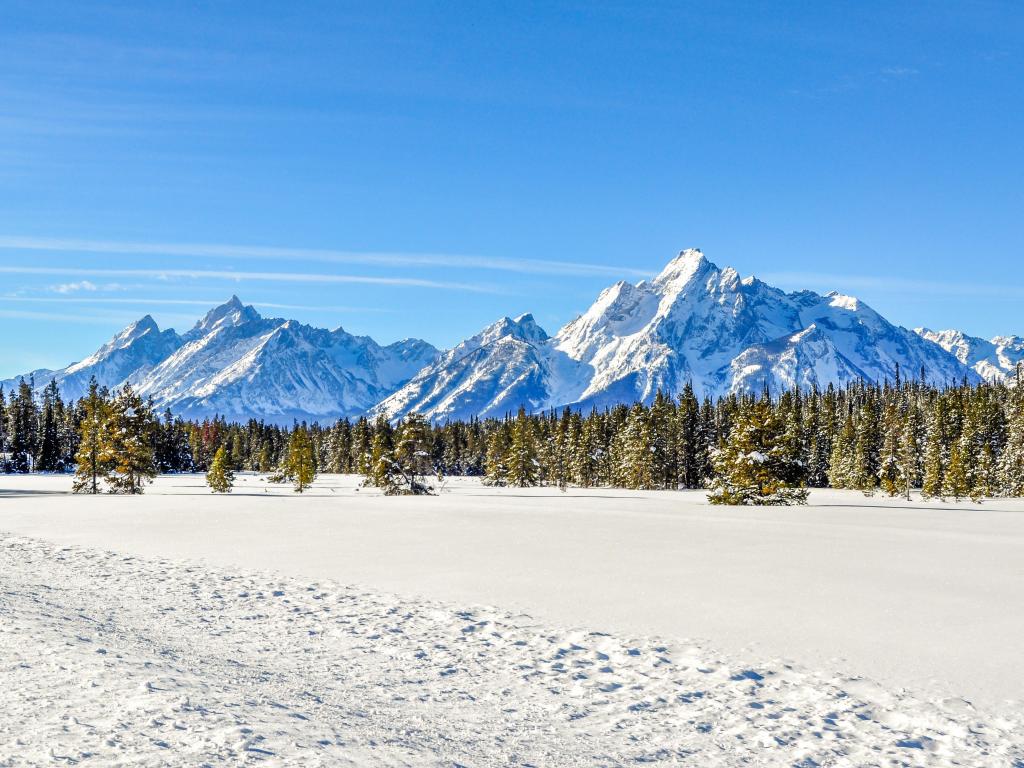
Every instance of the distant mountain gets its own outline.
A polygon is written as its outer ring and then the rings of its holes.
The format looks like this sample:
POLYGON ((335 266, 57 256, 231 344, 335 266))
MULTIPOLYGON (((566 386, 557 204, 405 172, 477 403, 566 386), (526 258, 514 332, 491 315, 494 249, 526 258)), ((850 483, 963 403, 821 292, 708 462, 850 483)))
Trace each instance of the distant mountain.
MULTIPOLYGON (((368 337, 354 336, 339 328, 331 332, 289 320, 262 317, 252 306, 244 306, 235 296, 212 310, 189 331, 180 336, 171 330, 161 332, 149 315, 128 327, 87 359, 59 371, 34 372, 36 387, 43 387, 54 377, 67 398, 80 397, 93 374, 101 384, 115 388, 129 381, 141 394, 152 397, 159 408, 169 407, 178 415, 201 418, 219 414, 231 419, 258 418, 285 424, 294 419, 328 420, 361 414, 407 381, 417 371, 434 360, 439 351, 425 341, 410 339, 382 347, 368 337)), ((16 385, 16 379, 2 382, 6 390, 16 385)))
MULTIPOLYGON (((32 372, 38 389, 55 378, 67 398, 81 397, 91 376, 110 388, 129 382, 158 405, 187 417, 258 418, 283 424, 298 419, 327 421, 370 413, 396 418, 415 410, 434 420, 502 416, 522 406, 531 411, 568 406, 587 408, 651 400, 659 389, 675 395, 689 382, 699 395, 809 387, 865 380, 879 382, 923 374, 934 384, 1008 377, 1024 358, 1024 338, 1000 336, 988 342, 954 331, 909 330, 892 324, 858 299, 838 293, 786 292, 708 261, 698 249, 680 252, 654 280, 612 285, 583 313, 549 337, 530 314, 502 319, 443 353, 424 341, 411 339, 385 346, 339 328, 331 331, 280 318, 265 318, 235 297, 210 311, 189 332, 161 331, 148 315, 123 330, 90 357, 61 370, 32 372)), ((0 383, 8 392, 18 384, 14 378, 0 383)))
POLYGON ((592 306, 550 338, 528 316, 502 320, 443 355, 379 405, 375 411, 395 418, 415 409, 435 420, 501 415, 522 405, 531 411, 568 405, 587 408, 637 400, 649 402, 658 390, 676 394, 689 381, 700 395, 759 391, 766 386, 775 393, 794 386, 841 384, 860 379, 879 382, 896 379, 897 369, 916 377, 922 369, 931 382, 980 381, 978 374, 940 346, 888 321, 858 299, 833 292, 824 296, 808 291, 786 293, 752 277, 743 279, 731 268, 720 269, 696 249, 681 252, 653 281, 620 282, 603 291, 592 306))
POLYGON ((1018 365, 1024 363, 1024 338, 1017 336, 997 336, 989 340, 967 335, 960 331, 954 330, 935 331, 925 328, 918 328, 914 331, 922 337, 937 344, 952 354, 962 363, 971 368, 984 379, 991 382, 1014 379, 1018 365))
MULTIPOLYGON (((156 365, 180 347, 183 342, 182 338, 172 330, 161 331, 151 316, 147 315, 121 331, 89 357, 58 370, 40 369, 24 375, 25 380, 33 379, 38 390, 54 379, 58 383, 63 399, 70 400, 80 398, 87 390, 90 379, 95 376, 98 382, 110 386, 116 386, 130 379, 136 379, 146 374, 156 365)), ((0 382, 6 392, 17 386, 19 377, 0 382)))

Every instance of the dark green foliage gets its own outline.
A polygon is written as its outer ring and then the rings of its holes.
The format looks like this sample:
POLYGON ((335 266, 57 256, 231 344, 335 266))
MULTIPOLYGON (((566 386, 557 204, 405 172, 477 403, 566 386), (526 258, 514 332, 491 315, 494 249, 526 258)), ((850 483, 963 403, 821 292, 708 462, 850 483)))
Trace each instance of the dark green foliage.
MULTIPOLYGON (((609 486, 656 489, 707 488, 723 475, 720 461, 713 467, 712 455, 747 417, 752 404, 764 401, 778 427, 777 454, 786 458, 784 484, 857 489, 908 497, 916 487, 928 498, 981 498, 1024 494, 1024 388, 1015 382, 937 388, 904 378, 896 385, 853 384, 845 388, 782 393, 777 399, 737 395, 699 401, 689 385, 674 399, 659 393, 650 405, 619 405, 602 410, 509 414, 506 418, 429 424, 415 420, 422 448, 413 452, 423 475, 477 475, 494 485, 609 486)), ((142 402, 143 419, 132 422, 141 436, 129 452, 140 466, 117 472, 112 454, 100 455, 82 441, 121 439, 102 434, 104 421, 115 417, 111 397, 100 389, 77 402, 65 403, 53 382, 37 393, 28 380, 11 392, 0 392, 0 472, 69 471, 77 467, 76 488, 87 491, 101 486, 107 473, 114 475, 118 489, 139 491, 150 472, 206 472, 222 447, 230 469, 269 472, 283 467, 281 479, 296 480, 289 451, 297 428, 304 432, 304 469, 366 475, 368 484, 384 483, 399 445, 396 426, 383 419, 283 427, 254 420, 234 424, 218 418, 197 422, 178 419, 166 411, 158 423, 142 402)))

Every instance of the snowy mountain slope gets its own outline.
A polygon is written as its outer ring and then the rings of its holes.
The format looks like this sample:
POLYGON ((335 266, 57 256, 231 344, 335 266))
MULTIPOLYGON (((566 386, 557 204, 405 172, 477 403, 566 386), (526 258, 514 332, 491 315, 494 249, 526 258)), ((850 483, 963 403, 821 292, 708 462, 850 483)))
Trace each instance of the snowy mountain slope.
MULTIPOLYGON (((417 371, 435 359, 438 350, 421 340, 410 339, 382 347, 370 338, 352 335, 340 328, 330 331, 288 320, 264 317, 235 297, 213 309, 188 332, 180 336, 171 331, 160 332, 149 316, 128 327, 92 356, 55 374, 65 396, 79 397, 91 375, 110 388, 129 382, 144 396, 152 397, 158 408, 170 407, 177 415, 200 418, 221 415, 233 419, 257 418, 286 424, 294 418, 328 420, 362 413, 407 381, 417 371)), ((46 386, 51 376, 36 376, 36 387, 46 386)))
POLYGON ((842 384, 859 379, 877 381, 894 380, 899 368, 906 375, 924 370, 928 380, 939 384, 979 377, 949 353, 908 330, 892 324, 861 301, 835 292, 824 296, 808 291, 788 294, 753 277, 743 278, 732 268, 719 269, 698 250, 682 251, 653 281, 620 282, 603 291, 591 307, 549 339, 541 332, 531 339, 516 333, 507 318, 462 343, 377 407, 392 418, 416 409, 435 419, 501 414, 520 405, 536 410, 567 405, 586 407, 651 400, 658 389, 675 394, 689 381, 699 394, 717 395, 770 388, 774 393, 791 386, 842 384))
MULTIPOLYGON (((843 384, 860 379, 883 381, 922 373, 935 384, 1006 377, 1024 357, 1024 338, 998 337, 989 342, 954 332, 910 331, 891 323, 858 299, 838 293, 784 292, 753 277, 742 278, 733 268, 718 268, 698 250, 683 250, 655 279, 634 284, 621 281, 603 291, 589 308, 550 338, 530 314, 498 321, 443 354, 424 341, 410 339, 386 346, 339 329, 330 331, 279 318, 265 318, 235 297, 211 311, 184 335, 161 331, 149 315, 125 329, 90 357, 59 371, 35 371, 37 389, 56 377, 66 398, 80 397, 91 375, 110 388, 129 381, 159 406, 190 417, 258 418, 286 424, 295 418, 324 420, 370 413, 397 417, 415 410, 435 420, 501 416, 522 406, 533 412, 568 405, 585 408, 651 400, 658 390, 676 394, 689 381, 700 396, 843 384)), ((0 382, 9 391, 18 380, 0 382)))
POLYGON ((184 336, 185 344, 137 382, 139 392, 181 415, 200 417, 217 414, 236 419, 255 417, 284 423, 294 418, 326 420, 363 413, 436 357, 437 350, 421 340, 408 340, 383 347, 368 337, 353 336, 340 328, 330 331, 287 320, 262 317, 252 306, 243 306, 237 297, 211 311, 184 336))
MULTIPOLYGON (((144 375, 162 360, 179 348, 184 340, 172 329, 161 331, 151 316, 147 315, 121 331, 89 357, 60 370, 40 370, 25 375, 26 380, 32 378, 38 390, 55 379, 65 400, 80 398, 87 391, 90 378, 95 376, 100 386, 117 387, 130 378, 144 375)), ((6 392, 16 387, 21 377, 0 382, 6 392)))
POLYGON ((916 328, 915 332, 923 338, 933 342, 952 354, 962 363, 971 368, 984 379, 991 382, 1005 380, 1014 381, 1016 374, 1017 366, 1024 362, 1024 338, 1017 336, 998 336, 988 340, 968 335, 956 330, 933 331, 927 328, 916 328))
MULTIPOLYGON (((532 411, 545 406, 558 386, 560 366, 552 358, 560 354, 550 346, 548 336, 536 323, 532 315, 526 314, 513 320, 505 317, 441 355, 434 364, 423 369, 404 386, 377 406, 375 413, 393 414, 415 411, 430 414, 433 419, 500 416, 516 411, 521 405, 532 411)), ((566 358, 564 364, 574 371, 578 364, 566 358)))
POLYGON ((214 309, 183 337, 187 343, 137 382, 140 393, 153 396, 159 405, 182 415, 199 417, 215 413, 230 418, 247 418, 252 415, 275 421, 287 421, 293 418, 329 419, 361 413, 391 392, 437 355, 437 349, 417 339, 382 347, 368 337, 353 336, 340 328, 330 331, 287 320, 264 318, 234 297, 228 303, 214 309))

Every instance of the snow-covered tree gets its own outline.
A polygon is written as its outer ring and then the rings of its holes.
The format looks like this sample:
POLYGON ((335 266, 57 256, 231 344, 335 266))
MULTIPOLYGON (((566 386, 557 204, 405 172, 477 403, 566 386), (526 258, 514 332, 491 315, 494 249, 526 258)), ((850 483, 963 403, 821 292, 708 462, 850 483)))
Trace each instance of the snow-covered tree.
POLYGON ((793 461, 781 443, 786 426, 773 409, 769 398, 763 397, 743 404, 735 417, 728 437, 714 455, 715 477, 709 499, 714 504, 743 505, 782 505, 806 503, 808 492, 802 482, 792 480, 801 474, 801 468, 793 465, 793 461))

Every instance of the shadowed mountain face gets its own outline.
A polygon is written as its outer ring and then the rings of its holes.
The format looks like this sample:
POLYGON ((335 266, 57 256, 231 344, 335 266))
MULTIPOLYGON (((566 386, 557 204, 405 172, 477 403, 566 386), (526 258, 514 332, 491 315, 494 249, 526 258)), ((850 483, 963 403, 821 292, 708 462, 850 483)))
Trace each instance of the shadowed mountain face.
MULTIPOLYGON (((160 330, 149 315, 125 329, 91 356, 62 370, 33 372, 37 389, 55 378, 67 398, 81 397, 91 376, 110 388, 129 382, 158 405, 187 417, 257 418, 285 424, 297 419, 325 421, 368 413, 396 418, 415 410, 434 420, 502 416, 524 406, 529 412, 564 406, 587 408, 651 400, 659 389, 674 395, 690 382, 699 396, 840 385, 861 379, 878 382, 922 374, 934 384, 1007 378, 1024 357, 1024 339, 1002 336, 988 342, 956 332, 910 331, 891 323, 858 299, 837 293, 784 292, 752 277, 742 278, 733 268, 719 268, 695 249, 681 252, 652 281, 619 282, 603 291, 589 308, 551 337, 528 315, 502 319, 444 353, 416 338, 381 347, 370 338, 261 315, 235 298, 213 309, 186 334, 160 330)), ((0 382, 9 391, 18 380, 0 382)))

